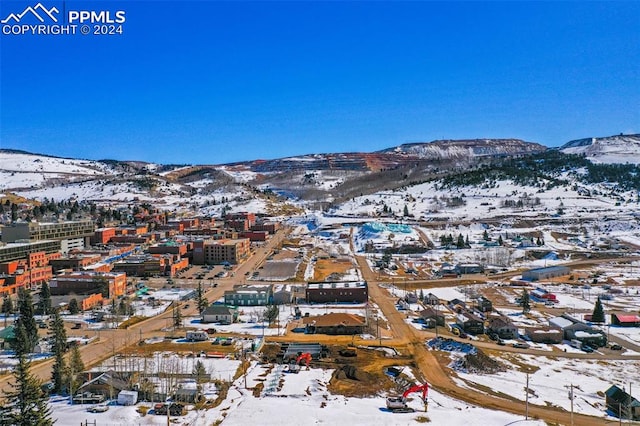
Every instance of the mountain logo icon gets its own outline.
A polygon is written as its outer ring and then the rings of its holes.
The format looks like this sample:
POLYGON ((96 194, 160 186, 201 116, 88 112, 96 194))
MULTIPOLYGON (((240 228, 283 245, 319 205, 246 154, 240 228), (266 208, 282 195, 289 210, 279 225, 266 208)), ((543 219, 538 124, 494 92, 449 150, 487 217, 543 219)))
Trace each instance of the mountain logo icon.
POLYGON ((47 19, 52 21, 57 24, 58 20, 57 15, 60 11, 55 7, 48 9, 40 3, 38 3, 34 6, 29 6, 25 8, 22 12, 17 14, 13 13, 9 14, 6 18, 0 21, 3 24, 7 24, 13 21, 13 23, 19 23, 26 15, 30 14, 34 16, 39 22, 44 23, 47 19))

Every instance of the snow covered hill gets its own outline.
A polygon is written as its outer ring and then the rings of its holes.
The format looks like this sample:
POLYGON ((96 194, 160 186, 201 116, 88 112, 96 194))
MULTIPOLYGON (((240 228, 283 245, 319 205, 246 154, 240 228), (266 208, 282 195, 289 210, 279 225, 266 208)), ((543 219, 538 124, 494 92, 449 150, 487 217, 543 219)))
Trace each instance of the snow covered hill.
POLYGON ((559 148, 563 152, 567 154, 580 154, 585 156, 594 163, 613 163, 622 164, 627 163, 640 164, 640 134, 625 135, 621 134, 619 135, 605 137, 580 139, 571 141, 559 148))
POLYGON ((386 153, 399 153, 412 154, 423 159, 471 159, 475 157, 500 156, 514 156, 544 152, 547 148, 537 143, 527 142, 517 139, 472 139, 470 140, 438 140, 427 143, 418 143, 404 144, 397 147, 384 150, 379 152, 386 153))

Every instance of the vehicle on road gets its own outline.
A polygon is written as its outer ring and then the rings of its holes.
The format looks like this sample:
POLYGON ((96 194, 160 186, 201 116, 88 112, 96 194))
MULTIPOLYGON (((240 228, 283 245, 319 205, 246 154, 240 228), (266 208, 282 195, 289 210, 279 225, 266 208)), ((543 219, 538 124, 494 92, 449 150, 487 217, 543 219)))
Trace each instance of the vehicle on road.
POLYGON ((610 345, 610 349, 615 350, 621 350, 623 349, 621 345, 613 343, 613 344, 610 345))
POLYGON ((512 347, 522 349, 528 349, 530 346, 526 343, 521 342, 517 342, 512 344, 512 347))

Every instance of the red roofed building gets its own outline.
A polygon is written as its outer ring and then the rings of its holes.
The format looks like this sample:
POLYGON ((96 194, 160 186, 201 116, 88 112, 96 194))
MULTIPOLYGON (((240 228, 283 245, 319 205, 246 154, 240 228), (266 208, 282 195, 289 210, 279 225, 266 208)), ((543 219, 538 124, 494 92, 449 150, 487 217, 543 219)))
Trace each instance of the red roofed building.
POLYGON ((630 313, 615 313, 611 314, 611 324, 624 327, 640 327, 640 316, 630 313))

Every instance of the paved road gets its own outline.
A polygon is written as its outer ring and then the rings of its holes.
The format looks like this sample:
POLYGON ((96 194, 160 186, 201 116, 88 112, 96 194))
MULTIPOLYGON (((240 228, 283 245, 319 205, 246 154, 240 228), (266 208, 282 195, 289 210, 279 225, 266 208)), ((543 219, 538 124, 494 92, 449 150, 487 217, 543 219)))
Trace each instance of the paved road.
MULTIPOLYGON (((394 337, 393 341, 386 343, 407 345, 412 353, 419 369, 431 386, 441 392, 466 402, 483 407, 524 415, 526 410, 525 403, 514 399, 508 399, 485 394, 469 389, 459 387, 451 378, 440 364, 433 353, 427 349, 424 343, 425 339, 425 333, 406 323, 404 315, 395 308, 395 298, 393 298, 375 282, 375 273, 371 271, 364 257, 356 256, 363 278, 369 282, 369 290, 370 298, 380 307, 388 321, 394 337)), ((571 424, 571 414, 559 408, 537 406, 529 403, 529 416, 545 420, 552 423, 571 424)), ((584 426, 597 426, 609 424, 614 424, 618 422, 590 416, 574 414, 574 424, 584 426)))
MULTIPOLYGON (((83 361, 87 367, 95 365, 143 339, 157 336, 161 330, 172 324, 173 309, 169 309, 162 314, 149 318, 126 329, 115 329, 95 331, 91 330, 82 330, 82 334, 99 336, 99 340, 95 341, 90 344, 79 347, 83 361)), ((205 296, 210 300, 215 300, 223 296, 225 289, 229 289, 235 284, 242 283, 245 278, 244 273, 255 268, 267 258, 272 249, 279 246, 287 234, 286 228, 277 232, 263 247, 258 249, 254 255, 236 269, 234 277, 229 277, 217 280, 219 286, 206 291, 205 296)), ((32 365, 31 372, 43 381, 50 381, 53 359, 32 365)), ((189 309, 183 309, 179 307, 183 316, 190 316, 197 315, 197 308, 191 300, 189 309)), ((7 389, 9 383, 13 381, 13 376, 9 375, 0 378, 0 389, 7 389)))

